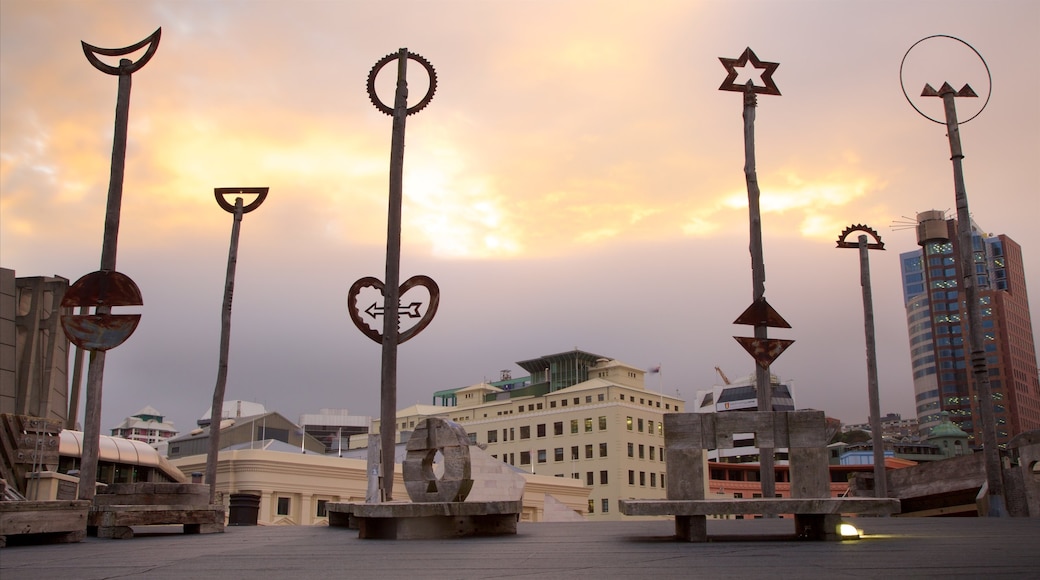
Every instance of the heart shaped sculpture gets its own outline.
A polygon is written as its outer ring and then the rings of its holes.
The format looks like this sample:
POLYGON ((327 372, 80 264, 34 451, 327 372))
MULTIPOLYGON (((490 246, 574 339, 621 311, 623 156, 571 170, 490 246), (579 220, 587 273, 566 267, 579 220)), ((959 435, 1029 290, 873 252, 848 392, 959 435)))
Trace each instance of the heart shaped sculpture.
MULTIPOLYGON (((417 275, 406 280, 399 288, 399 297, 415 287, 420 286, 428 290, 430 297, 430 302, 426 312, 420 315, 419 310, 420 302, 413 302, 407 305, 400 305, 399 312, 411 318, 420 318, 419 322, 410 328, 398 333, 398 344, 402 344, 419 333, 429 325, 433 318, 439 305, 439 287, 433 279, 424 275, 417 275)), ((358 308, 357 304, 358 296, 363 288, 375 288, 385 296, 384 291, 385 287, 382 281, 373 277, 363 277, 355 282, 351 287, 348 293, 348 311, 351 319, 359 330, 376 343, 383 344, 383 333, 370 327, 360 318, 363 312, 374 318, 378 315, 385 315, 382 307, 374 303, 363 311, 358 308)))

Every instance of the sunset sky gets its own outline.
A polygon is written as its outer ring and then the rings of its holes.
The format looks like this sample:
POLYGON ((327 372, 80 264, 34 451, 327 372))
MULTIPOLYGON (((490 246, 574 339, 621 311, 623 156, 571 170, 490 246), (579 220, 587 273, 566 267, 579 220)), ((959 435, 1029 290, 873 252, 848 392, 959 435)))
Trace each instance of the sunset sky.
MULTIPOLYGON (((430 402, 431 392, 496 379, 503 368, 522 374, 514 362, 578 348, 644 368, 662 365, 647 387, 693 400, 696 391, 719 383, 717 365, 732 379, 754 372, 752 359, 731 337, 753 332, 732 322, 752 301, 740 94, 717 90, 727 74, 718 57, 736 58, 750 46, 761 60, 781 63, 773 78, 783 96, 760 95, 755 128, 765 247, 766 298, 793 327, 769 335, 796 341, 771 367, 782 379, 794 381, 797 404, 849 422, 865 422, 868 413, 862 303, 857 252, 834 248, 842 229, 861 222, 879 230, 887 250, 870 252, 882 411, 915 416, 898 254, 917 247, 913 229, 900 228, 922 210, 956 211, 946 128, 915 113, 900 87, 900 64, 911 45, 930 35, 951 35, 970 43, 989 63, 993 93, 984 112, 961 128, 967 189, 973 217, 988 232, 1007 234, 1022 245, 1033 296, 1034 332, 1040 332, 1040 178, 1040 3, 1033 0, 955 1, 764 1, 460 0, 436 2, 288 1, 0 1, 0 264, 22 276, 60 275, 72 281, 99 268, 118 80, 89 65, 79 41, 106 48, 126 47, 163 28, 155 58, 134 75, 117 269, 137 282, 145 298, 137 333, 106 357, 102 432, 149 404, 185 431, 208 409, 216 379, 221 306, 232 218, 213 201, 214 187, 269 186, 268 200, 243 220, 237 268, 227 398, 256 401, 291 418, 330 407, 379 416, 380 347, 355 329, 347 314, 347 290, 361 276, 384 277, 391 119, 372 106, 364 87, 377 60, 404 47, 430 60, 439 78, 430 106, 407 119, 401 278, 426 273, 441 286, 441 307, 429 328, 399 349, 398 406, 430 402)), ((985 69, 970 48, 938 37, 909 53, 903 75, 912 101, 926 113, 941 119, 941 100, 916 98, 925 83, 971 84, 981 98, 957 100, 960 119, 974 115, 991 91, 985 69)), ((394 66, 378 77, 381 99, 392 104, 394 66)), ((413 103, 426 90, 423 70, 409 66, 413 103)))

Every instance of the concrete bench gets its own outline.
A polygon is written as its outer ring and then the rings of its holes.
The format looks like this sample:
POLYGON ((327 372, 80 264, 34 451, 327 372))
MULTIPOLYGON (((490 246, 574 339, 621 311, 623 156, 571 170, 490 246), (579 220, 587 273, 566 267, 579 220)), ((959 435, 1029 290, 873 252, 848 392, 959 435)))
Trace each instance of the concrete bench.
POLYGON ((674 413, 665 415, 665 460, 668 472, 665 500, 618 500, 622 514, 635 516, 670 515, 675 517, 676 537, 688 541, 707 542, 706 516, 753 514, 770 516, 793 514, 796 536, 816 540, 839 540, 838 527, 842 514, 883 515, 900 512, 899 500, 894 499, 854 498, 831 498, 830 492, 825 415, 819 411, 798 411, 776 412, 741 411, 724 413, 674 413), (706 499, 708 475, 707 450, 733 448, 735 434, 754 433, 759 446, 772 449, 788 448, 791 479, 790 498, 706 499))
POLYGON ((624 515, 641 516, 655 516, 670 515, 675 517, 676 535, 679 539, 694 542, 707 542, 706 516, 753 514, 776 516, 789 514, 794 516, 795 535, 800 538, 814 540, 840 540, 837 530, 842 514, 869 515, 887 515, 899 512, 900 502, 896 499, 850 498, 752 498, 745 499, 665 500, 619 500, 619 509, 624 515))

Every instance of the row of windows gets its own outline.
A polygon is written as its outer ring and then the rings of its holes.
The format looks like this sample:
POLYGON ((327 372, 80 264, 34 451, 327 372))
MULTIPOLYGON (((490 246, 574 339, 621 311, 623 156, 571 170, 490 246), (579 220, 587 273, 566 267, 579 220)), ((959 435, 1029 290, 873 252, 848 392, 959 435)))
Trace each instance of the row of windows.
POLYGON ((642 443, 637 445, 631 442, 627 443, 627 456, 630 458, 635 458, 638 449, 638 459, 646 459, 648 450, 648 458, 651 460, 657 460, 664 461, 664 448, 662 447, 655 448, 655 446, 644 446, 642 443))
MULTIPOLYGON (((594 459, 596 449, 598 446, 598 458, 606 458, 608 455, 608 443, 602 442, 597 445, 593 444, 586 444, 584 447, 584 459, 594 459)), ((541 449, 534 452, 534 456, 538 464, 547 463, 547 449, 541 449)), ((531 465, 532 451, 520 451, 520 465, 531 465)), ((565 448, 558 447, 553 450, 555 462, 561 462, 565 460, 565 448)), ((581 446, 571 446, 570 451, 570 460, 577 460, 581 459, 581 446)), ((512 464, 512 453, 510 453, 508 462, 512 464)), ((506 454, 503 454, 503 462, 507 459, 506 454)), ((492 456, 497 458, 497 454, 492 456)))

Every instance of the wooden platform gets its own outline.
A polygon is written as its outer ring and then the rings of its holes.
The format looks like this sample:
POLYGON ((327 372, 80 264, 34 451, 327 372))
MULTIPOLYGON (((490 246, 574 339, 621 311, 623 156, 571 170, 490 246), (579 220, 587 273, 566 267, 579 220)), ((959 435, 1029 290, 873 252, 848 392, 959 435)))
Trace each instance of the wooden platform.
POLYGON ((225 510, 223 505, 215 504, 206 506, 162 505, 110 505, 96 506, 90 510, 87 523, 87 530, 99 538, 126 539, 133 537, 132 526, 161 525, 182 525, 185 534, 214 533, 221 533, 225 531, 225 510))
POLYGON ((359 539, 437 539, 476 536, 515 535, 517 523, 522 507, 522 501, 492 501, 488 502, 393 502, 376 504, 360 503, 326 503, 330 527, 340 526, 359 530, 359 539))
POLYGON ((57 501, 0 501, 0 547, 5 547, 9 536, 26 536, 30 541, 42 543, 66 543, 82 541, 86 535, 88 510, 91 502, 83 500, 59 500, 57 501))
POLYGON ((794 515, 794 534, 799 538, 815 540, 835 540, 842 539, 837 529, 842 515, 888 515, 900 512, 900 503, 898 499, 852 498, 752 498, 744 499, 664 500, 619 500, 619 510, 626 515, 675 515, 676 537, 693 542, 704 542, 708 540, 706 529, 706 516, 733 515, 794 515))

